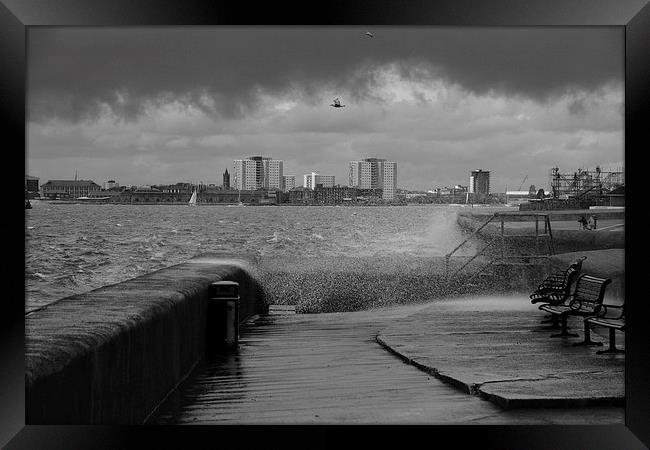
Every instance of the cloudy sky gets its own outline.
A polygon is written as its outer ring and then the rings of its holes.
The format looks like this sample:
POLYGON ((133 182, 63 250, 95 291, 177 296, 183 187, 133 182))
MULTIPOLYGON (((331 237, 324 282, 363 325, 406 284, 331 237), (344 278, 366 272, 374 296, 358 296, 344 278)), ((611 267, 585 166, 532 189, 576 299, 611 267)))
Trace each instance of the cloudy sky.
POLYGON ((480 168, 491 171, 491 191, 517 190, 521 184, 548 188, 548 171, 556 165, 563 172, 599 167, 612 170, 624 167, 624 48, 622 28, 606 27, 564 28, 348 27, 145 27, 137 28, 30 28, 28 38, 28 173, 42 180, 80 178, 102 183, 111 178, 124 186, 189 181, 221 184, 224 169, 232 170, 232 160, 257 154, 284 160, 284 171, 302 184, 302 174, 314 171, 335 176, 338 183, 347 184, 347 161, 376 156, 398 162, 398 188, 422 189, 468 183, 470 170, 480 168), (346 108, 330 108, 333 97, 339 97, 346 108))

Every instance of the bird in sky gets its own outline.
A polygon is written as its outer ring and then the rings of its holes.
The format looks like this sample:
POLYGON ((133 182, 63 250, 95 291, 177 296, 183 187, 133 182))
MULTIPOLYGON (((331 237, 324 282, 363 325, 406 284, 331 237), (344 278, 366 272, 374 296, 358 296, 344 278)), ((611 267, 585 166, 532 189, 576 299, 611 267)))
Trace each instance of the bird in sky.
POLYGON ((341 107, 345 107, 345 105, 341 105, 340 102, 339 98, 335 98, 330 106, 338 108, 341 107))
POLYGON ((365 33, 368 37, 372 37, 370 38, 374 37, 372 33, 371 32, 367 32, 365 33))

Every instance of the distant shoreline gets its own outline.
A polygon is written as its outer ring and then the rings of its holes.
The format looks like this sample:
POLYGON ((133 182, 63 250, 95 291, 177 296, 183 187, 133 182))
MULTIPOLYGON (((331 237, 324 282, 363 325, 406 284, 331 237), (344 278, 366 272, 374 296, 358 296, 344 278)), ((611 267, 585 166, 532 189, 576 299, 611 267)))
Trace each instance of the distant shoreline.
MULTIPOLYGON (((248 207, 253 206, 261 206, 265 207, 270 206, 312 207, 352 207, 356 206, 371 207, 415 206, 442 206, 468 208, 516 208, 503 204, 479 204, 433 203, 352 203, 330 204, 305 204, 283 203, 279 204, 271 203, 246 203, 242 206, 248 207)), ((103 201, 83 200, 79 201, 73 200, 44 200, 34 199, 35 201, 49 204, 64 205, 76 204, 83 205, 128 205, 137 206, 145 205, 147 206, 154 205, 167 206, 165 205, 182 206, 189 206, 187 202, 119 202, 103 201)), ((195 206, 239 206, 239 203, 222 203, 198 202, 195 206)))

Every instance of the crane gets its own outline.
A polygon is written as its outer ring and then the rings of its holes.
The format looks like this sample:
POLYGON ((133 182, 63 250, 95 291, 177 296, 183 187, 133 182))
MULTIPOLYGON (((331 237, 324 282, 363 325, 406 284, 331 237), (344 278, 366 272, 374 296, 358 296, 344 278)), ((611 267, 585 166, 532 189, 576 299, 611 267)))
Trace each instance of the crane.
POLYGON ((522 187, 525 182, 527 178, 527 174, 523 179, 520 185, 518 190, 521 191, 522 187))

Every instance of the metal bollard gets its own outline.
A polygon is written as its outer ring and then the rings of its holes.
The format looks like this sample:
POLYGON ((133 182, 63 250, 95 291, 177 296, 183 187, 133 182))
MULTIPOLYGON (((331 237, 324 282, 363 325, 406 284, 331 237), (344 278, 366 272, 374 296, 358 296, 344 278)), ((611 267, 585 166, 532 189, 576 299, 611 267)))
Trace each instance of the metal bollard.
POLYGON ((210 287, 209 296, 207 332, 208 340, 207 346, 208 350, 214 350, 220 348, 236 348, 238 344, 239 330, 239 283, 231 281, 220 281, 212 283, 210 287))

